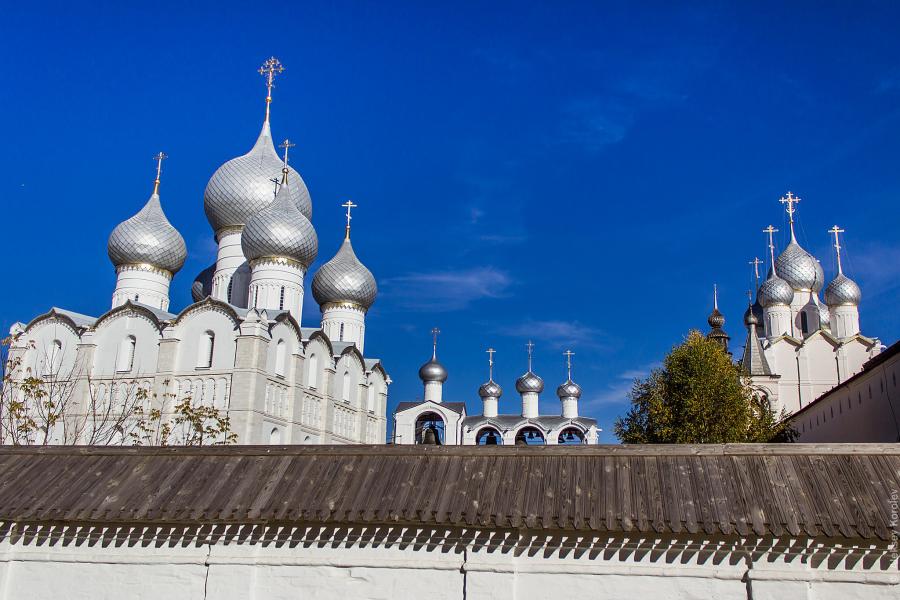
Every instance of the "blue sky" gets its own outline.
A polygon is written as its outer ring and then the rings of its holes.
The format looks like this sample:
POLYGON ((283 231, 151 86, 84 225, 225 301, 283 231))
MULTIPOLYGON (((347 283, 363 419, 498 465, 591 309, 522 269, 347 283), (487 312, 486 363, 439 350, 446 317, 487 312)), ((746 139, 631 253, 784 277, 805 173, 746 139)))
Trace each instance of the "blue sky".
MULTIPOLYGON (((777 199, 789 189, 800 196, 798 236, 833 275, 834 260, 826 230, 836 223, 846 229, 845 271, 863 287, 862 330, 890 344, 900 336, 900 240, 897 202, 900 197, 900 7, 891 3, 698 3, 674 9, 670 3, 311 3, 256 6, 218 2, 189 9, 160 2, 137 6, 6 5, 0 31, 0 87, 4 140, 0 154, 6 282, 0 305, 0 328, 58 305, 95 316, 108 308, 115 279, 105 244, 112 227, 138 210, 151 191, 154 153, 166 151, 162 192, 163 209, 188 242, 189 259, 173 282, 172 307, 186 306, 193 276, 214 259, 215 245, 203 212, 202 191, 221 162, 248 151, 258 133, 264 110, 264 85, 255 68, 272 53, 287 66, 274 91, 273 134, 296 142, 291 159, 311 189, 322 264, 336 252, 342 233, 342 201, 355 200, 354 247, 379 280, 381 295, 368 316, 367 354, 381 357, 392 377, 391 404, 421 397, 417 368, 430 355, 430 328, 441 327, 440 356, 450 372, 444 395, 480 411, 476 390, 486 376, 486 347, 497 348, 497 380, 505 389, 500 411, 519 411, 513 380, 525 370, 525 341, 536 341, 535 370, 547 381, 541 410, 558 412, 554 389, 564 378, 563 349, 575 350, 575 377, 584 389, 582 413, 599 418, 607 443, 632 377, 643 375, 692 327, 705 327, 715 281, 737 355, 745 334, 741 322, 752 257, 765 255, 764 226, 788 227, 777 199)), ((315 324, 319 311, 308 295, 303 324, 315 324)))

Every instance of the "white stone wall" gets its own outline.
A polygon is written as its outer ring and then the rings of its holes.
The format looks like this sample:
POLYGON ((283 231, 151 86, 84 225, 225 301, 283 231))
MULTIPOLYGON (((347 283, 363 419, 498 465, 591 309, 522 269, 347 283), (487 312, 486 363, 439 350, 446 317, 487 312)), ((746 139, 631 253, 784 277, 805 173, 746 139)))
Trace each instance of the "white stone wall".
POLYGON ((772 600, 895 599, 900 593, 897 558, 883 541, 877 544, 848 540, 830 545, 803 539, 747 539, 706 536, 607 536, 587 538, 565 534, 386 528, 260 530, 250 536, 234 527, 210 542, 176 534, 138 529, 69 528, 42 540, 39 532, 12 531, 0 544, 0 600, 18 598, 88 600, 135 598, 178 600, 280 599, 497 600, 545 600, 549 598, 672 599, 772 600))

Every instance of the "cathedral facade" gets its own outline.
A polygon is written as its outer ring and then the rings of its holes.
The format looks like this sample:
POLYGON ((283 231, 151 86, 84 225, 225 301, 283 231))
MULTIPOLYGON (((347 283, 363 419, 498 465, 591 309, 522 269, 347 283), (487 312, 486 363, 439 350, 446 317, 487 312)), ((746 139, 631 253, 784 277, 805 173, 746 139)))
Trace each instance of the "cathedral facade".
POLYGON ((37 381, 69 408, 63 418, 48 418, 42 433, 50 443, 129 443, 132 425, 122 415, 135 407, 146 416, 156 409, 164 422, 185 398, 227 417, 238 444, 382 443, 386 435, 386 405, 390 379, 378 359, 365 357, 365 315, 376 299, 377 285, 373 275, 357 258, 350 240, 350 210, 354 205, 347 202, 347 225, 337 253, 314 274, 311 289, 323 317, 313 328, 301 324, 305 277, 318 252, 318 236, 312 224, 311 197, 301 176, 288 165, 289 142, 282 143, 283 157, 277 153, 271 133, 270 110, 274 77, 284 69, 273 57, 259 71, 267 80, 266 114, 259 137, 248 154, 226 161, 210 178, 204 194, 204 208, 218 244, 217 261, 198 275, 191 288, 194 303, 174 313, 169 306, 169 284, 186 260, 186 242, 162 212, 160 192, 161 153, 157 158, 157 175, 150 198, 136 214, 116 227, 108 240, 108 254, 118 274, 110 309, 95 317, 56 308, 11 328, 8 375, 13 382, 37 381), (98 435, 97 411, 116 425, 98 435))
MULTIPOLYGON (((768 237, 768 271, 766 279, 760 284, 757 277, 756 296, 744 314, 744 323, 748 331, 740 363, 753 388, 766 397, 777 412, 795 413, 862 370, 865 363, 882 351, 880 340, 862 334, 860 328, 859 306, 862 294, 858 285, 844 273, 841 259, 840 230, 836 225, 828 232, 834 236, 837 270, 828 285, 820 261, 801 246, 796 239, 794 217, 799 199, 789 192, 781 201, 787 208, 791 239, 779 255, 775 253, 774 235, 778 230, 771 225, 764 230, 768 237)), ((708 336, 727 346, 728 338, 723 329, 724 318, 716 305, 708 320, 711 329, 708 336)), ((756 259, 752 263, 756 269, 762 263, 756 259)))

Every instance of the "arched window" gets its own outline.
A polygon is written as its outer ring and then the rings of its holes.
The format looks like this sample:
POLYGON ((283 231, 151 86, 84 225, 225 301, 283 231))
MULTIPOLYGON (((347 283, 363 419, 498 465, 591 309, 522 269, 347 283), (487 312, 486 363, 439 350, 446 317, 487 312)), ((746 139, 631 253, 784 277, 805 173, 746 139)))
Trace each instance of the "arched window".
POLYGON ((283 310, 284 309, 285 297, 285 288, 283 285, 280 289, 280 291, 279 310, 283 310))
POLYGON ((375 408, 376 390, 374 383, 370 383, 368 387, 367 394, 367 408, 368 412, 373 413, 375 412, 375 408))
POLYGON ((502 445, 502 434, 493 427, 485 427, 478 431, 476 438, 476 445, 502 445))
POLYGON ((341 323, 339 329, 339 341, 344 341, 344 331, 345 327, 344 323, 341 323))
POLYGON ((342 382, 342 391, 341 396, 343 401, 348 402, 350 401, 350 375, 348 371, 345 371, 343 375, 342 382))
POLYGON ((134 336, 127 336, 120 343, 116 369, 117 372, 130 372, 133 367, 135 353, 136 339, 134 336))
POLYGON ((213 360, 214 347, 215 343, 215 337, 213 331, 206 331, 201 335, 198 346, 197 368, 211 368, 213 360))
POLYGON ((523 428, 517 432, 515 439, 515 445, 543 445, 545 441, 543 433, 535 427, 529 426, 523 428))
POLYGON ((233 279, 229 279, 229 280, 226 293, 227 298, 227 302, 230 304, 232 303, 233 281, 233 279))
POLYGON ((426 412, 418 417, 415 424, 415 444, 434 444, 441 445, 445 443, 445 422, 439 414, 432 412, 426 412))
POLYGON ((139 294, 135 294, 134 298, 134 302, 136 303, 139 302, 139 294))
POLYGON ((583 433, 578 429, 574 427, 567 427, 560 432, 557 442, 560 445, 577 445, 585 443, 585 438, 583 433))
POLYGON ((51 343, 44 365, 45 375, 56 375, 59 371, 62 359, 62 344, 60 340, 56 339, 51 343))
POLYGON ((276 427, 271 430, 270 434, 269 445, 277 445, 281 443, 281 433, 280 429, 276 427))
POLYGON ((276 345, 275 364, 275 374, 283 378, 285 376, 286 364, 286 345, 284 340, 279 340, 276 345))
POLYGON ((318 379, 318 359, 316 354, 311 354, 308 360, 308 374, 307 376, 308 386, 313 389, 317 389, 318 379))

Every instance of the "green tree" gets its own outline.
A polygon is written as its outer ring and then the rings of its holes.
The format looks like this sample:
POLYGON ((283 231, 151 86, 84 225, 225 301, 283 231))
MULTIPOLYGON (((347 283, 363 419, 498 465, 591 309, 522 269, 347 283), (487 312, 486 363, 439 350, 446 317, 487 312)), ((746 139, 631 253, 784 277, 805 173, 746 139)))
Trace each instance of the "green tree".
POLYGON ((797 434, 784 423, 785 412, 775 414, 765 396, 753 391, 740 369, 717 343, 709 340, 698 331, 691 331, 683 343, 673 348, 665 358, 662 368, 652 371, 647 379, 635 381, 629 396, 632 406, 626 416, 616 419, 615 434, 623 443, 720 443, 792 441, 797 434))

